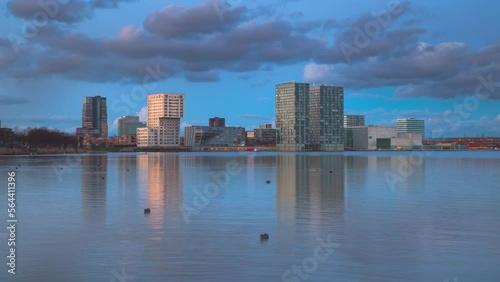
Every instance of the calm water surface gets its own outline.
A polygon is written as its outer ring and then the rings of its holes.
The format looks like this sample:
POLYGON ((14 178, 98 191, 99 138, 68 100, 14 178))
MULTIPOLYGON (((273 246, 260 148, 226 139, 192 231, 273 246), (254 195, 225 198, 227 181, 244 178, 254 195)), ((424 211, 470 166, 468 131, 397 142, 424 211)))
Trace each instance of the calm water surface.
POLYGON ((289 154, 269 153, 237 153, 121 154, 0 157, 0 183, 4 192, 0 195, 1 227, 7 225, 7 171, 17 172, 17 267, 15 276, 7 273, 7 248, 5 227, 0 230, 2 262, 0 269, 0 281, 218 281, 488 281, 500 281, 500 152, 432 152, 423 158, 403 152, 289 154), (267 242, 260 242, 259 234, 266 232, 271 236, 267 242), (152 213, 146 216, 142 210, 148 206, 152 213))

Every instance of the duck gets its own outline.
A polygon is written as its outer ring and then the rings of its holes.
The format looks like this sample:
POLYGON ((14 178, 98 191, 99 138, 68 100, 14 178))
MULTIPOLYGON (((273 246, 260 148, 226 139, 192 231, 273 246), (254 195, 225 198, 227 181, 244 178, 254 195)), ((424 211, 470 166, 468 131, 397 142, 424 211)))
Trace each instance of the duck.
POLYGON ((144 208, 144 214, 150 214, 151 211, 150 208, 146 208, 145 210, 144 208))
POLYGON ((266 233, 262 233, 264 234, 260 234, 260 239, 261 241, 268 240, 269 239, 269 235, 266 233))

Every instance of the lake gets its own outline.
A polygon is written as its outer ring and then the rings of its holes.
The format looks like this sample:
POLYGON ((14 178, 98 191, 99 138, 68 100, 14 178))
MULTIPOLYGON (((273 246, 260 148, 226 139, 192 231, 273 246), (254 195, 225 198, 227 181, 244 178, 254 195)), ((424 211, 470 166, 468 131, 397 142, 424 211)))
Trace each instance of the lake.
POLYGON ((356 152, 334 153, 150 153, 18 156, 0 156, 1 214, 0 248, 2 259, 0 281, 118 281, 405 281, 500 281, 500 152, 490 151, 468 152, 356 152), (16 275, 8 274, 8 255, 7 190, 8 172, 16 172, 16 275), (260 241, 260 233, 269 233, 269 240, 260 241), (151 208, 151 214, 144 214, 145 208, 151 208))

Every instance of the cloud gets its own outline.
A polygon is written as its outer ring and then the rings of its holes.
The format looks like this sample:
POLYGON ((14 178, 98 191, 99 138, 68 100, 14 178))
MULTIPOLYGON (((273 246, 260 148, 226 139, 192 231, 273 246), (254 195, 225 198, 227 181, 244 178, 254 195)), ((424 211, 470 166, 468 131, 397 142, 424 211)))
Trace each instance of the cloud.
POLYGON ((95 82, 115 82, 128 83, 141 81, 148 73, 144 70, 148 66, 161 65, 163 78, 185 74, 191 81, 217 81, 217 72, 221 70, 240 72, 264 69, 270 65, 288 64, 300 62, 311 58, 317 49, 325 45, 325 41, 295 34, 290 23, 279 19, 269 19, 260 22, 248 21, 226 32, 192 38, 166 40, 153 35, 138 27, 126 26, 119 31, 116 38, 92 38, 83 34, 69 31, 65 28, 49 26, 39 30, 39 36, 33 39, 45 48, 32 50, 27 56, 19 57, 5 70, 8 76, 18 79, 58 76, 66 79, 95 82), (205 74, 188 74, 191 72, 205 72, 205 74))
POLYGON ((95 9, 112 8, 117 8, 120 2, 133 2, 130 0, 86 0, 56 1, 24 0, 8 0, 6 6, 13 15, 28 20, 38 20, 40 14, 45 15, 49 20, 66 23, 72 23, 79 22, 85 19, 92 17, 95 9))
POLYGON ((303 75, 305 81, 309 83, 320 83, 328 81, 334 81, 335 79, 334 65, 310 63, 311 64, 307 64, 304 68, 303 75))
MULTIPOLYGON (((500 74, 500 42, 474 51, 464 42, 425 43, 421 39, 428 31, 408 24, 408 20, 413 21, 419 18, 411 13, 413 7, 407 2, 403 2, 396 10, 387 9, 383 15, 363 14, 356 18, 339 20, 335 19, 296 22, 276 17, 276 7, 281 7, 290 1, 284 1, 255 9, 228 5, 223 2, 208 0, 195 5, 169 5, 148 15, 141 26, 129 25, 123 26, 114 36, 94 37, 71 29, 70 25, 54 24, 39 28, 37 36, 30 40, 29 45, 23 45, 22 53, 16 56, 12 51, 9 40, 0 38, 0 75, 16 79, 48 78, 52 77, 78 81, 95 82, 142 83, 144 78, 151 75, 151 69, 157 70, 153 78, 160 81, 172 77, 183 77, 190 82, 204 82, 219 81, 223 71, 241 73, 263 70, 273 71, 276 67, 288 65, 305 64, 303 76, 306 82, 340 85, 353 90, 387 87, 396 87, 394 97, 400 99, 425 96, 442 99, 473 94, 479 83, 478 76, 498 78, 500 74), (270 8, 268 12, 259 14, 265 8, 270 8), (346 50, 346 45, 355 48, 346 50)), ((96 9, 117 7, 121 3, 130 1, 74 0, 62 5, 54 20, 62 22, 75 22, 91 16, 96 9)), ((37 10, 38 0, 8 0, 7 5, 11 12, 21 17, 28 17, 37 10)), ((500 90, 490 94, 490 99, 500 99, 500 90)))
POLYGON ((148 118, 148 110, 147 106, 143 107, 142 107, 140 111, 136 113, 136 116, 139 116, 139 121, 143 122, 147 122, 148 118))
POLYGON ((5 39, 0 39, 0 66, 6 66, 14 62, 15 62, 16 58, 15 53, 9 40, 5 39))
POLYGON ((23 104, 27 104, 31 102, 29 100, 25 98, 15 97, 4 95, 0 95, 0 105, 10 105, 23 104))
MULTIPOLYGON (((352 89, 365 89, 391 86, 396 87, 395 98, 408 98, 425 96, 434 98, 443 99, 471 95, 475 93, 477 87, 482 84, 478 77, 488 80, 490 75, 497 78, 500 74, 500 43, 485 47, 475 52, 471 52, 465 43, 459 42, 445 42, 434 45, 420 42, 404 53, 394 52, 392 54, 375 56, 361 63, 347 64, 308 64, 304 69, 304 80, 308 82, 321 83, 334 83, 352 89)), ((483 92, 490 89, 489 98, 494 99, 500 99, 500 91, 491 91, 495 84, 493 80, 493 86, 484 87, 483 92)))
POLYGON ((166 38, 177 38, 185 36, 201 34, 211 34, 215 32, 221 32, 226 31, 238 24, 245 18, 247 8, 243 7, 228 7, 218 0, 209 0, 200 3, 198 6, 189 7, 171 4, 158 11, 151 13, 146 19, 144 23, 145 28, 153 33, 166 38), (223 18, 221 18, 222 14, 223 11, 223 18))
POLYGON ((385 100, 396 100, 395 98, 386 96, 384 95, 368 93, 347 93, 346 96, 346 98, 355 98, 368 99, 385 100))

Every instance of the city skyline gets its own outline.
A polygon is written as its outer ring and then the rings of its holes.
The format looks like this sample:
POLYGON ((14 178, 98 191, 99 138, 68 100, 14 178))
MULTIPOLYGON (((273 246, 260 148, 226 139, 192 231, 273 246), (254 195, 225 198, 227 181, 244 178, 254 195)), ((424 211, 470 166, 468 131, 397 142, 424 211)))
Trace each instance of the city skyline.
POLYGON ((3 127, 48 127, 73 133, 80 123, 80 102, 83 97, 100 95, 108 98, 109 136, 118 135, 118 118, 125 115, 146 117, 146 95, 164 91, 185 93, 188 106, 181 127, 205 123, 206 118, 222 115, 232 122, 227 126, 242 126, 248 129, 256 128, 263 123, 275 123, 274 86, 285 81, 333 84, 345 87, 345 115, 366 115, 366 124, 394 125, 399 118, 425 119, 427 137, 432 138, 432 132, 444 131, 443 137, 478 136, 500 136, 500 107, 498 85, 500 70, 495 60, 500 52, 499 38, 494 28, 498 3, 486 0, 472 3, 439 4, 431 1, 401 2, 399 6, 389 5, 396 2, 359 0, 348 3, 337 1, 252 1, 164 1, 155 3, 140 1, 114 1, 109 5, 100 5, 95 1, 73 1, 82 5, 61 4, 56 14, 39 6, 38 1, 9 0, 0 9, 6 16, 0 20, 0 61, 3 89, 0 93, 0 119, 3 127), (48 22, 39 24, 32 36, 23 31, 36 12, 48 13, 48 22), (465 22, 461 16, 466 12, 474 21, 465 22), (112 24, 103 24, 109 16, 114 19, 112 24))

